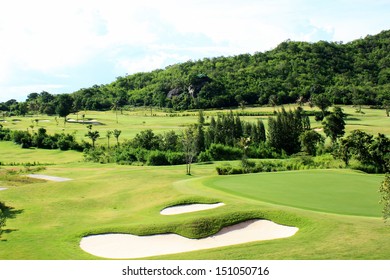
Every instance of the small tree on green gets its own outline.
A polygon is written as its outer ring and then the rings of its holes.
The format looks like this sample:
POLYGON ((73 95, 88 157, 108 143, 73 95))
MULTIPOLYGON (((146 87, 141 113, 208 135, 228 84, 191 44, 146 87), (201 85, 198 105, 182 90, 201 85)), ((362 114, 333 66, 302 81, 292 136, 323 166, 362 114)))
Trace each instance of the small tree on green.
POLYGON ((383 208, 382 212, 384 220, 387 221, 387 220, 390 216, 390 174, 388 173, 386 173, 384 180, 383 180, 379 189, 379 191, 381 195, 380 203, 383 204, 383 208))
POLYGON ((197 151, 195 130, 196 129, 192 126, 183 131, 182 134, 182 140, 183 150, 185 154, 186 166, 186 173, 187 175, 191 175, 191 165, 195 156, 197 151))

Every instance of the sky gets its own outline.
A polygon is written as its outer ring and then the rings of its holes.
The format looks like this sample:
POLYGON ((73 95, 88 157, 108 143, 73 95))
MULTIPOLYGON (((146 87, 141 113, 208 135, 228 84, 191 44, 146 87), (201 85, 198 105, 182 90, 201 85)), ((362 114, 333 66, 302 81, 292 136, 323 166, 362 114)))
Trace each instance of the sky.
POLYGON ((53 94, 64 93, 71 93, 81 88, 114 82, 118 76, 161 69, 173 64, 198 59, 269 51, 285 40, 315 42, 321 40, 345 43, 390 29, 390 0, 331 0, 323 1, 301 0, 152 0, 14 0, 10 1, 0 0, 0 103, 12 99, 25 101, 29 93, 46 91, 53 94))

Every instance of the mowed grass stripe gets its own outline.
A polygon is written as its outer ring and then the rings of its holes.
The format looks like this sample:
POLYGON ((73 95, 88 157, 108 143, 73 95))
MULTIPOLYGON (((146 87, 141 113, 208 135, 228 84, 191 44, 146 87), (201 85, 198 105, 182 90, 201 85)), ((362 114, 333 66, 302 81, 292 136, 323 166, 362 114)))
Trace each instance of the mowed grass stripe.
POLYGON ((378 189, 383 176, 379 175, 370 175, 348 170, 307 170, 303 171, 298 171, 271 173, 265 173, 229 176, 218 176, 209 178, 204 181, 204 185, 236 195, 270 203, 323 212, 350 215, 376 217, 381 217, 381 206, 379 203, 379 196, 378 189))

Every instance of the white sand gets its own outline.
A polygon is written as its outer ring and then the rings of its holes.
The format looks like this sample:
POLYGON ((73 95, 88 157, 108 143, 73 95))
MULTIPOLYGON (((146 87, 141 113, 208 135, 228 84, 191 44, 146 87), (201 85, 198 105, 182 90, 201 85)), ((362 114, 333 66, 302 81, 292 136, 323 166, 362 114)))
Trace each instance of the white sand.
POLYGON ((0 191, 8 190, 7 189, 7 188, 0 187, 0 191))
POLYGON ((220 207, 226 205, 223 203, 215 203, 213 204, 196 204, 180 205, 176 206, 168 207, 159 212, 161 213, 159 214, 166 215, 175 215, 179 214, 206 210, 215 208, 220 207))
POLYGON ((146 236, 139 236, 128 234, 109 234, 95 235, 82 238, 80 246, 83 250, 93 255, 105 258, 139 258, 199 250, 239 244, 256 241, 267 240, 290 237, 298 231, 298 228, 279 225, 273 222, 265 220, 251 220, 224 228, 218 234, 202 239, 189 239, 176 234, 162 234, 146 236))
POLYGON ((58 177, 45 175, 37 174, 29 174, 28 177, 37 179, 41 179, 51 181, 60 182, 69 181, 73 179, 58 177))

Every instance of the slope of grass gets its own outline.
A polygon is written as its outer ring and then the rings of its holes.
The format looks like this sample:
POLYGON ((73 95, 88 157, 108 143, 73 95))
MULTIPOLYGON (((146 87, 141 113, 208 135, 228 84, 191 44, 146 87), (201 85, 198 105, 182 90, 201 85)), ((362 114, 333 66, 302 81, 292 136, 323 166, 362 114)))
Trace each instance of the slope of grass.
MULTIPOLYGON (((185 166, 159 167, 144 167, 74 163, 47 167, 43 174, 73 178, 73 181, 36 183, 9 189, 0 193, 0 199, 13 209, 13 216, 8 219, 3 239, 0 243, 0 259, 98 259, 81 250, 78 245, 82 237, 88 234, 119 232, 145 235, 168 232, 174 232, 190 237, 201 237, 214 232, 224 225, 255 217, 270 219, 281 224, 296 226, 300 229, 296 236, 287 239, 252 243, 161 257, 156 258, 200 259, 390 259, 389 229, 380 218, 337 215, 312 211, 264 202, 259 198, 223 190, 205 185, 211 178, 215 178, 215 165, 195 165, 192 179, 185 175, 185 166), (190 201, 195 202, 208 202, 223 201, 226 206, 207 211, 203 211, 173 216, 160 216, 159 211, 169 205, 190 201)), ((240 178, 246 181, 247 174, 231 178, 240 178)), ((362 174, 361 179, 369 178, 369 182, 372 176, 362 174)))
POLYGON ((5 165, 20 164, 56 164, 74 162, 83 160, 82 153, 74 151, 60 151, 59 149, 55 150, 48 150, 32 148, 28 149, 22 149, 20 146, 8 141, 0 141, 0 160, 1 164, 5 165))
POLYGON ((300 171, 250 174, 243 176, 219 176, 213 177, 205 181, 205 185, 237 195, 271 203, 330 213, 336 213, 346 215, 352 215, 381 217, 381 208, 379 204, 379 198, 378 187, 384 176, 378 175, 369 175, 354 171, 348 170, 306 170, 300 171))

